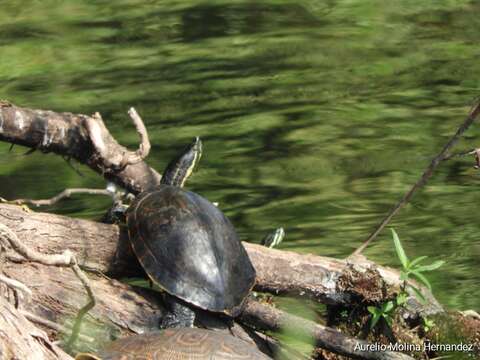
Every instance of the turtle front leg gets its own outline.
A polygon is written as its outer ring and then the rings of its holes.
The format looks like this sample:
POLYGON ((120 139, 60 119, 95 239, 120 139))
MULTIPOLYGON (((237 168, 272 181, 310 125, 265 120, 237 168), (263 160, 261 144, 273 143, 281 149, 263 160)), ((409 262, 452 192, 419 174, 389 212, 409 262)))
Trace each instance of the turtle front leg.
POLYGON ((188 306, 185 302, 168 294, 165 294, 165 302, 169 308, 170 311, 163 318, 160 323, 160 328, 164 329, 167 328, 193 327, 195 321, 196 315, 195 311, 188 306))

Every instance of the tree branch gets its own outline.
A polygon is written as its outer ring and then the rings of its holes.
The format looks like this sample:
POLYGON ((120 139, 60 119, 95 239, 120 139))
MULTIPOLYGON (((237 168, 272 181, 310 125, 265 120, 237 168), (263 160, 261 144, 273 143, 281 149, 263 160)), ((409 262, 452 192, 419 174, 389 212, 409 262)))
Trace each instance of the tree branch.
POLYGON ((113 197, 113 193, 111 191, 104 189, 73 188, 69 188, 52 197, 48 199, 23 199, 7 200, 0 197, 0 202, 14 204, 18 205, 27 204, 35 206, 49 206, 53 205, 62 200, 76 194, 103 195, 113 197))
POLYGON ((376 237, 405 204, 410 200, 418 189, 422 188, 433 174, 438 165, 444 160, 448 152, 458 141, 463 134, 475 120, 480 113, 480 101, 477 101, 471 109, 467 117, 455 133, 444 146, 437 156, 434 157, 421 176, 411 188, 389 212, 364 242, 361 246, 356 249, 351 255, 353 257, 362 253, 362 252, 376 237))
MULTIPOLYGON (((16 106, 6 101, 0 101, 0 140, 25 146, 45 152, 53 152, 66 157, 73 158, 86 165, 109 180, 135 194, 159 183, 160 175, 143 161, 128 158, 125 163, 123 155, 132 153, 118 143, 108 131, 100 117, 68 113, 58 113, 50 111, 28 109, 16 106)), ((142 159, 148 154, 149 144, 146 140, 146 129, 140 125, 139 119, 132 113, 134 122, 141 136, 142 143, 139 150, 136 154, 136 159, 142 159)))

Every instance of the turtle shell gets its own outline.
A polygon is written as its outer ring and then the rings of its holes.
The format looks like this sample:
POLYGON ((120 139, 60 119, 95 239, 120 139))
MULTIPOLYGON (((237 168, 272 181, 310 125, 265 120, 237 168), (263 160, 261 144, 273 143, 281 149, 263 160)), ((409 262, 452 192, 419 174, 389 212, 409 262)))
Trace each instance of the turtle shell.
POLYGON ((233 316, 237 315, 245 298, 253 286, 255 278, 255 271, 245 250, 240 242, 232 224, 218 208, 200 195, 170 185, 162 185, 156 189, 143 193, 134 200, 127 213, 127 222, 132 246, 141 264, 151 279, 168 293, 203 309, 215 312, 222 312, 233 316))
POLYGON ((269 358, 253 346, 244 341, 229 335, 209 330, 193 328, 180 328, 176 329, 168 329, 158 333, 134 335, 113 342, 97 355, 83 354, 77 355, 76 360, 137 360, 141 359, 150 360, 223 360, 227 359, 234 360, 268 360, 269 358))

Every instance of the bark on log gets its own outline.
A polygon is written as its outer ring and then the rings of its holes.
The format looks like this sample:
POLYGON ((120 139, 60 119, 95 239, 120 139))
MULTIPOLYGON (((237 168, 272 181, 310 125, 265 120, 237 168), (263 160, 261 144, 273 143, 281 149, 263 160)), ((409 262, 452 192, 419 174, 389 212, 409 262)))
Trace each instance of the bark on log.
MULTIPOLYGON (((398 272, 392 268, 378 266, 363 258, 353 260, 343 260, 271 249, 261 246, 244 242, 245 247, 257 272, 257 290, 270 292, 276 294, 290 294, 309 297, 324 303, 335 305, 345 305, 354 301, 370 301, 381 300, 382 284, 372 283, 368 294, 364 293, 365 281, 372 282, 371 267, 377 269, 380 276, 393 290, 401 285, 398 272)), ((87 269, 109 274, 115 277, 141 274, 141 269, 130 248, 127 231, 115 225, 110 225, 45 213, 27 212, 19 206, 0 204, 0 221, 12 229, 25 244, 41 252, 58 253, 67 248, 76 253, 79 264, 87 269)), ((423 291, 430 301, 425 305, 419 302, 414 295, 409 300, 412 317, 421 314, 433 314, 444 311, 441 306, 425 287, 423 291)))
MULTIPOLYGON (((100 343, 107 341, 116 337, 158 329, 158 325, 164 311, 157 293, 137 288, 133 288, 118 281, 96 275, 90 274, 91 285, 97 299, 97 304, 86 316, 82 325, 84 336, 80 338, 82 344, 89 350, 97 350, 100 343)), ((79 310, 87 301, 87 295, 83 286, 80 281, 69 268, 62 268, 31 263, 17 263, 7 262, 2 269, 6 275, 22 282, 32 290, 33 294, 31 301, 21 304, 23 308, 40 318, 57 324, 64 329, 66 334, 58 334, 58 329, 48 328, 51 338, 58 338, 58 335, 66 336, 71 330, 75 318, 79 310)))
MULTIPOLYGON (((90 283, 97 299, 96 305, 86 316, 83 320, 79 338, 71 351, 76 352, 77 350, 95 352, 107 342, 116 338, 141 333, 158 330, 159 323, 165 312, 158 292, 131 286, 99 275, 89 274, 90 283)), ((30 288, 33 293, 31 301, 21 303, 22 308, 28 313, 27 318, 36 323, 48 332, 49 336, 54 339, 67 339, 71 332, 73 322, 80 308, 85 304, 87 297, 84 287, 70 269, 23 262, 19 263, 7 262, 3 269, 6 275, 22 282, 30 288)), ((243 330, 241 326, 236 325, 231 329, 218 331, 227 331, 265 350, 267 345, 265 337, 259 335, 252 331, 247 332, 243 330)), ((7 343, 1 338, 3 325, 0 321, 0 348, 7 343)), ((31 359, 28 357, 20 357, 20 359, 31 359)), ((217 329, 220 323, 216 323, 217 329)))
POLYGON ((9 303, 4 298, 0 297, 0 360, 24 359, 47 360, 74 360, 57 346, 51 343, 46 333, 36 327, 29 321, 16 309, 9 303))
POLYGON ((53 152, 62 156, 75 159, 91 168, 109 180, 132 192, 137 193, 151 186, 159 183, 160 175, 143 161, 120 168, 114 165, 118 163, 118 156, 127 153, 127 149, 117 143, 104 126, 102 121, 96 117, 79 114, 65 113, 58 113, 50 111, 28 109, 16 106, 6 101, 0 101, 0 141, 4 141, 25 146, 45 152, 53 152), (94 145, 95 140, 103 144, 101 154, 94 145))
MULTIPOLYGON (((157 330, 160 319, 164 313, 158 294, 151 291, 135 288, 116 281, 99 276, 91 275, 90 282, 97 299, 97 303, 84 320, 78 344, 73 350, 96 351, 106 341, 120 336, 157 330)), ((69 269, 29 263, 15 263, 7 262, 4 267, 6 275, 21 281, 33 290, 33 301, 21 305, 37 318, 43 319, 56 324, 68 332, 71 328, 72 321, 86 300, 86 294, 82 284, 69 269)), ((355 344, 367 344, 332 329, 293 316, 254 301, 249 301, 240 319, 245 322, 263 330, 276 331, 287 325, 305 334, 313 335, 319 347, 358 359, 412 359, 393 352, 386 352, 380 357, 374 353, 355 350, 355 344)), ((248 335, 238 327, 234 328, 236 335, 249 340, 248 335)), ((49 329, 51 337, 56 339, 60 335, 57 329, 49 329)), ((256 344, 262 346, 257 340, 256 344)))

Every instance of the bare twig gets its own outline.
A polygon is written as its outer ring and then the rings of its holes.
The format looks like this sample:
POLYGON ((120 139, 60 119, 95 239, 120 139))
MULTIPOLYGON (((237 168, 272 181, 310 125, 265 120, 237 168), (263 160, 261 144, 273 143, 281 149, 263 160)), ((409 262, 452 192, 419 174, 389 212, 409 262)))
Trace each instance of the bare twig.
MULTIPOLYGON (((63 266, 71 267, 74 272, 81 282, 87 293, 88 294, 89 300, 87 304, 79 310, 70 338, 67 345, 70 346, 74 343, 78 336, 82 319, 89 310, 95 306, 95 297, 87 276, 83 272, 78 265, 77 259, 70 250, 66 250, 61 254, 44 254, 36 251, 29 248, 19 240, 15 233, 9 229, 6 225, 0 223, 0 240, 7 241, 15 251, 25 257, 26 259, 46 265, 63 266)), ((14 285, 18 288, 18 284, 14 285)))
POLYGON ((20 313, 26 318, 32 322, 45 326, 58 332, 66 333, 67 329, 64 327, 56 323, 33 314, 28 311, 24 310, 20 310, 20 313))
POLYGON ((118 148, 109 146, 110 143, 115 141, 109 132, 101 116, 97 111, 92 117, 86 119, 86 126, 93 144, 100 157, 108 161, 110 166, 115 168, 122 169, 128 165, 132 165, 140 162, 149 155, 151 146, 146 128, 141 118, 133 107, 128 112, 140 136, 140 142, 139 149, 134 152, 130 151, 118 152, 112 152, 118 148))
POLYGON ((132 153, 126 153, 124 159, 125 163, 129 165, 137 163, 141 161, 147 157, 150 151, 151 146, 146 128, 143 121, 135 109, 136 108, 131 107, 128 112, 128 113, 132 120, 140 137, 140 143, 139 148, 136 152, 132 153))
POLYGON ((445 145, 438 155, 430 163, 422 175, 412 187, 390 211, 360 247, 353 252, 351 256, 359 255, 377 236, 397 213, 412 197, 416 191, 425 185, 428 180, 433 174, 435 170, 444 159, 447 153, 458 141, 461 136, 469 127, 473 123, 480 112, 480 102, 477 101, 473 106, 463 124, 458 128, 456 132, 445 145))
POLYGON ((479 149, 477 148, 475 148, 470 150, 458 153, 450 154, 445 156, 442 160, 442 161, 446 161, 456 157, 462 157, 471 155, 475 155, 475 154, 479 149))
POLYGON ((61 192, 53 197, 48 199, 40 199, 36 200, 30 199, 17 199, 9 201, 4 199, 0 198, 0 202, 15 204, 17 205, 28 204, 36 206, 50 206, 55 204, 64 198, 68 198, 75 194, 103 195, 112 197, 112 192, 106 189, 99 189, 77 188, 69 188, 71 189, 66 189, 61 192))

